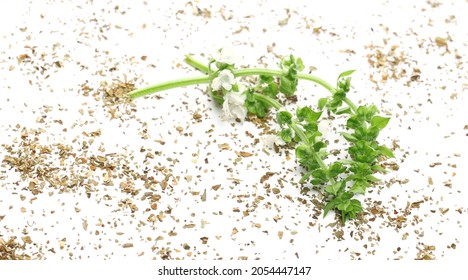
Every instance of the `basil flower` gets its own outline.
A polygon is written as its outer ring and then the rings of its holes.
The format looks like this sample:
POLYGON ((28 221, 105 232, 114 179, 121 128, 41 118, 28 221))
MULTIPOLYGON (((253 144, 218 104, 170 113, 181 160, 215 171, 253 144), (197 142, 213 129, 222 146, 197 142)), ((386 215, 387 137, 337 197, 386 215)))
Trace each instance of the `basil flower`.
POLYGON ((213 55, 213 59, 217 61, 217 62, 224 63, 230 65, 234 65, 240 59, 239 56, 235 51, 233 47, 226 46, 226 47, 221 48, 218 52, 213 55))
POLYGON ((245 106, 246 95, 240 92, 229 92, 225 94, 224 99, 223 107, 224 117, 231 120, 237 118, 241 120, 244 120, 247 114, 247 109, 245 106))
POLYGON ((219 72, 218 77, 214 78, 212 82, 211 86, 213 90, 217 91, 223 88, 228 91, 232 89, 232 85, 236 84, 236 81, 232 72, 226 69, 219 72))

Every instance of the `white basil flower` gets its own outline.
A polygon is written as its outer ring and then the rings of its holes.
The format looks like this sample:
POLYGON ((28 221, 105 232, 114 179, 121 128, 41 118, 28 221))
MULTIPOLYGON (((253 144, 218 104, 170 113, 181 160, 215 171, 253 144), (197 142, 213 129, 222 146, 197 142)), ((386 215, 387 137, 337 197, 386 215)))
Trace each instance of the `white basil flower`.
POLYGON ((238 54, 236 52, 233 47, 229 46, 226 46, 221 49, 213 55, 213 59, 217 61, 218 62, 224 63, 229 65, 233 65, 237 62, 238 62, 240 58, 238 54))
POLYGON ((218 77, 214 78, 211 85, 212 89, 216 91, 221 89, 222 87, 226 90, 230 90, 232 89, 232 85, 236 84, 236 81, 232 72, 226 69, 221 71, 218 75, 218 77))
POLYGON ((230 120, 238 118, 238 119, 243 120, 244 120, 247 114, 247 109, 245 106, 246 95, 241 92, 229 92, 225 94, 224 99, 223 108, 224 116, 225 118, 230 120))
POLYGON ((280 146, 287 144, 282 140, 282 138, 277 135, 268 134, 261 137, 261 139, 263 142, 264 146, 271 148, 275 145, 280 146))

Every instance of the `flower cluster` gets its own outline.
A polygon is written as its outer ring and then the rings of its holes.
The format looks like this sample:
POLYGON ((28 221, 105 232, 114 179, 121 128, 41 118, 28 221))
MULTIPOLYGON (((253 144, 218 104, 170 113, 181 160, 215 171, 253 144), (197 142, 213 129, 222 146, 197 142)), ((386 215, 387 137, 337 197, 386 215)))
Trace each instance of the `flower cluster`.
POLYGON ((244 120, 247 114, 247 110, 245 104, 246 96, 243 91, 243 86, 237 83, 232 70, 239 56, 234 51, 231 47, 226 47, 221 49, 214 55, 211 64, 216 71, 212 73, 213 79, 211 85, 211 93, 223 99, 222 106, 225 120, 236 120, 234 119, 244 120))
POLYGON ((228 91, 230 91, 235 83, 236 85, 236 78, 235 80, 233 73, 229 70, 225 69, 219 72, 217 77, 213 79, 211 86, 212 90, 218 91, 219 90, 224 89, 228 91))
POLYGON ((225 95, 224 99, 225 99, 223 103, 223 110, 225 118, 229 120, 236 119, 244 120, 247 114, 247 110, 245 106, 246 95, 240 92, 229 92, 225 95))

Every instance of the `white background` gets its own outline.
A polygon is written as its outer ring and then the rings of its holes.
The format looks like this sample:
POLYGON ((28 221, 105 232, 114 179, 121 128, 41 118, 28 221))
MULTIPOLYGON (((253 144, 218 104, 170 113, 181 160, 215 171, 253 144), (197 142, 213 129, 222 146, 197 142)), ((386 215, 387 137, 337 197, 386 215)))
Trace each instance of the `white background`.
MULTIPOLYGON (((211 1, 93 1, 50 1, 46 2, 8 1, 1 10, 0 49, 0 144, 13 145, 23 129, 43 129, 40 140, 41 145, 68 144, 79 150, 79 143, 86 140, 82 133, 102 129, 88 153, 99 154, 99 146, 126 159, 140 173, 145 167, 166 166, 178 180, 171 191, 160 191, 161 198, 156 213, 169 208, 173 211, 161 222, 148 224, 147 202, 131 197, 140 210, 133 213, 118 206, 118 201, 129 197, 117 188, 103 186, 88 199, 80 189, 69 193, 47 190, 33 201, 18 173, 4 164, 1 168, 0 207, 0 238, 30 236, 32 240, 25 252, 36 258, 53 260, 70 259, 160 259, 159 249, 169 249, 173 259, 197 260, 226 260, 249 259, 295 261, 364 259, 368 260, 415 259, 423 245, 435 246, 431 253, 437 260, 456 261, 467 257, 466 231, 467 133, 467 62, 466 1, 444 1, 438 6, 425 1, 211 1), (204 60, 218 47, 233 44, 243 56, 240 65, 276 68, 277 55, 296 54, 318 76, 332 83, 340 72, 350 69, 358 70, 353 76, 354 91, 349 96, 359 104, 374 103, 392 120, 381 136, 381 142, 392 148, 392 141, 400 145, 394 151, 399 169, 383 177, 382 185, 366 196, 366 205, 379 200, 385 213, 373 222, 357 225, 349 222, 344 228, 329 226, 335 217, 313 219, 309 196, 300 195, 297 183, 301 175, 293 155, 277 154, 260 139, 261 130, 249 122, 231 124, 222 120, 222 111, 204 95, 204 86, 177 89, 157 94, 161 97, 135 100, 136 111, 119 119, 111 119, 101 101, 81 93, 79 85, 86 83, 96 89, 102 83, 126 77, 140 86, 200 74, 182 64, 184 55, 190 53, 204 60), (411 209, 403 228, 399 229, 390 221, 402 214, 409 204, 424 200, 420 207, 411 209), (273 187, 283 186, 279 195, 270 194, 259 179, 267 172, 276 172, 267 182, 273 187), (369 63, 379 51, 389 57, 379 69, 369 63), (142 147, 162 154, 146 163, 140 151, 142 147), (19 63, 17 58, 26 53, 32 56, 31 63, 19 63), (418 81, 408 82, 416 67, 421 72, 418 81), (241 211, 253 208, 259 196, 264 198, 247 217, 241 211), (382 76, 394 70, 400 76, 382 81, 382 76), (253 157, 239 158, 235 151, 251 152, 253 157), (203 121, 195 122, 192 117, 194 112, 202 113, 203 121), (340 240, 332 233, 343 229, 345 240, 340 240), (436 43, 438 37, 447 39, 447 48, 436 43), (178 125, 192 136, 181 136, 177 130, 178 125), (62 68, 48 67, 55 61, 63 62, 62 68), (221 143, 229 143, 230 150, 220 150, 221 143), (36 122, 41 115, 47 115, 44 123, 36 122), (101 202, 105 195, 113 197, 112 201, 101 202), (145 128, 149 137, 143 139, 140 134, 145 128), (133 243, 133 248, 122 248, 124 243, 133 243), (202 244, 201 237, 208 237, 208 244, 202 244), (50 69, 41 74, 41 65, 50 69), (221 189, 214 191, 211 187, 219 184, 221 189), (195 228, 183 228, 187 224, 195 224, 195 228), (44 112, 44 105, 50 106, 50 112, 44 112), (82 226, 84 219, 88 224, 86 231, 82 226), (253 139, 246 136, 246 131, 254 135, 253 139), (206 201, 199 196, 206 191, 206 201), (234 184, 232 178, 240 180, 240 184, 234 184), (52 121, 61 119, 63 126, 52 121)), ((313 105, 328 92, 308 82, 301 82, 298 94, 300 103, 313 105)), ((332 136, 337 123, 329 123, 325 132, 332 136)), ((8 153, 2 148, 0 154, 1 159, 8 153)), ((165 175, 155 172, 159 181, 165 175)))

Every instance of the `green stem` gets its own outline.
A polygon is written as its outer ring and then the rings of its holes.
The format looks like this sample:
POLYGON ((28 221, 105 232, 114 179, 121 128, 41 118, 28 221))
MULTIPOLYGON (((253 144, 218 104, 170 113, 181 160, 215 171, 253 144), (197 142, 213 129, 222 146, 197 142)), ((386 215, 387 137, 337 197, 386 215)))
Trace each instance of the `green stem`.
MULTIPOLYGON (((210 81, 213 79, 209 76, 204 76, 200 77, 186 78, 166 82, 138 89, 131 92, 129 94, 132 99, 145 96, 154 93, 175 88, 212 82, 210 81)), ((232 71, 235 77, 255 75, 283 76, 284 72, 280 70, 276 70, 261 68, 247 68, 232 71)), ((335 90, 332 86, 325 81, 313 75, 298 73, 297 76, 300 79, 312 81, 324 87, 333 94, 335 90)), ((207 65, 199 61, 190 55, 186 55, 185 62, 189 65, 206 74, 210 71, 207 65)), ((355 112, 356 107, 350 100, 345 101, 355 112)))
POLYGON ((294 123, 289 124, 289 127, 295 131, 295 132, 299 137, 307 146, 308 147, 310 147, 310 150, 315 160, 319 165, 322 170, 325 170, 328 178, 331 183, 334 184, 335 182, 334 178, 329 175, 328 168, 321 158, 318 155, 313 149, 311 144, 309 140, 303 131, 297 124, 293 122, 294 123))
POLYGON ((346 97, 342 100, 350 107, 354 114, 356 114, 357 110, 357 107, 351 100, 346 97))
MULTIPOLYGON (((277 70, 262 68, 247 68, 243 69, 239 69, 233 71, 235 77, 246 76, 257 75, 280 76, 284 75, 283 70, 277 70)), ((334 93, 335 89, 334 87, 322 79, 318 77, 308 74, 298 73, 297 76, 299 79, 308 80, 316 83, 322 86, 332 93, 334 93)), ((199 61, 190 55, 186 55, 185 62, 191 66, 204 73, 207 74, 209 73, 209 69, 207 65, 199 61)))
POLYGON ((184 62, 198 70, 206 74, 210 73, 209 72, 209 69, 207 65, 199 61, 192 56, 190 55, 186 55, 184 61, 184 62))
MULTIPOLYGON (((244 69, 234 70, 233 73, 235 77, 246 76, 257 75, 280 76, 284 75, 283 71, 281 70, 277 70, 261 68, 246 68, 244 69)), ((309 74, 299 73, 298 72, 297 77, 297 78, 314 82, 322 86, 332 93, 332 95, 335 91, 335 88, 325 81, 315 76, 309 74)))
POLYGON ((298 73, 297 76, 299 79, 308 80, 316 83, 322 86, 328 90, 329 92, 333 94, 335 92, 335 88, 331 85, 325 81, 318 77, 308 74, 298 73))
POLYGON ((283 106, 276 100, 265 95, 257 93, 253 93, 253 94, 256 98, 257 99, 264 102, 268 104, 277 110, 281 110, 283 106))
POLYGON ((137 89, 129 93, 131 99, 133 99, 151 94, 158 92, 167 90, 179 87, 208 83, 213 79, 208 76, 202 76, 200 77, 196 77, 180 79, 170 81, 158 84, 153 85, 143 88, 137 89))

